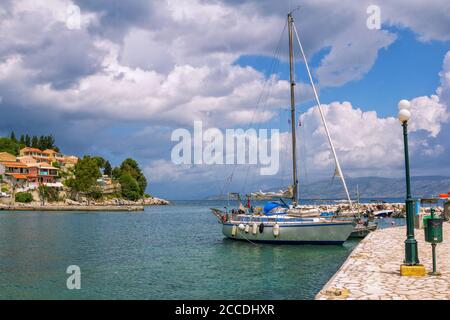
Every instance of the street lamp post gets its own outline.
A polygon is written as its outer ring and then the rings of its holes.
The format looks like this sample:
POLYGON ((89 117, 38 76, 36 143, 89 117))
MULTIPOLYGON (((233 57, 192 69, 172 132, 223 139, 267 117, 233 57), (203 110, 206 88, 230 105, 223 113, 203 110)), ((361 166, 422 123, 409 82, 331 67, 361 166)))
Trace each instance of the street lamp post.
POLYGON ((417 242, 414 236, 414 201, 411 195, 410 168, 409 162, 408 139, 408 122, 411 117, 410 106, 410 102, 406 100, 401 100, 398 105, 399 110, 398 115, 398 120, 402 123, 403 131, 405 165, 406 181, 406 199, 405 203, 406 207, 406 215, 407 237, 405 241, 405 256, 404 263, 401 267, 401 275, 425 275, 425 270, 423 266, 419 264, 418 249, 417 242))

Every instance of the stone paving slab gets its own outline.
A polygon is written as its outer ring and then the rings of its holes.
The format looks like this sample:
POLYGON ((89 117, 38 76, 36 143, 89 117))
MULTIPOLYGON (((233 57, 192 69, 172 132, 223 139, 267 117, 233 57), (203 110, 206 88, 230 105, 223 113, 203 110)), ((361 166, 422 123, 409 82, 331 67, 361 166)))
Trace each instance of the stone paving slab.
MULTIPOLYGON (((444 222, 444 242, 437 245, 436 251, 437 259, 437 271, 442 274, 439 276, 411 277, 400 276, 400 265, 404 258, 404 241, 406 237, 406 226, 382 229, 374 231, 361 241, 338 271, 315 297, 318 300, 356 300, 360 299, 367 300, 429 300, 433 299, 450 300, 450 222, 444 222)), ((428 272, 432 271, 432 263, 431 244, 424 242, 424 231, 415 229, 415 234, 418 244, 420 263, 424 265, 428 272)))

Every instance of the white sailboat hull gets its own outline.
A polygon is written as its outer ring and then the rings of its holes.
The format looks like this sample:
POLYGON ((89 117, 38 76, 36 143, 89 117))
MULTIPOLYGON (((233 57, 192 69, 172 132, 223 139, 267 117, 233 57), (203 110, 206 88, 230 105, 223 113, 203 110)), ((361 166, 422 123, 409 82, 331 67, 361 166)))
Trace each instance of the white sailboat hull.
POLYGON ((227 222, 223 224, 223 233, 227 238, 254 242, 284 244, 342 244, 348 239, 353 230, 354 226, 353 222, 341 222, 338 221, 334 222, 300 223, 279 224, 279 236, 274 236, 274 224, 264 224, 263 232, 261 233, 258 227, 255 235, 252 231, 251 225, 248 231, 242 230, 237 226, 242 222, 227 222), (234 236, 233 233, 233 225, 236 226, 234 236))

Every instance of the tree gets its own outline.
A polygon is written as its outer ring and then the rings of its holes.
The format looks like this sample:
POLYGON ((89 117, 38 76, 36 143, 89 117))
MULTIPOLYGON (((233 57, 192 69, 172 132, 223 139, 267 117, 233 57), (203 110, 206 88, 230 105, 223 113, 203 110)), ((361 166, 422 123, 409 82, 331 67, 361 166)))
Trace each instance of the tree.
POLYGON ((27 147, 31 147, 31 140, 29 135, 27 133, 25 136, 25 144, 27 147))
POLYGON ((14 141, 9 138, 0 137, 0 152, 7 152, 14 155, 18 155, 19 149, 20 149, 20 145, 15 141, 14 141))
POLYGON ((99 156, 96 156, 92 158, 95 159, 95 162, 96 160, 99 168, 104 168, 106 160, 105 162, 105 159, 99 156))
POLYGON ((131 174, 127 172, 127 173, 122 174, 119 180, 121 187, 121 192, 123 197, 129 200, 134 201, 138 200, 141 196, 140 191, 141 193, 140 187, 136 180, 136 179, 133 178, 131 174))
POLYGON ((39 197, 41 200, 41 205, 43 206, 45 205, 45 201, 48 200, 48 199, 50 195, 50 188, 44 185, 40 185, 38 188, 39 197))
POLYGON ((83 193, 87 194, 97 187, 97 179, 101 177, 101 175, 97 160, 94 158, 88 156, 84 156, 83 158, 79 160, 74 169, 74 178, 68 179, 67 184, 71 189, 77 193, 83 193))
POLYGON ((121 175, 121 171, 119 167, 115 167, 112 171, 112 178, 116 180, 119 180, 121 175))
POLYGON ((128 173, 135 179, 139 186, 140 190, 139 194, 142 196, 144 195, 146 187, 147 187, 147 181, 138 164, 137 161, 131 158, 126 158, 122 163, 120 167, 121 176, 122 174, 128 173))
POLYGON ((22 145, 26 145, 25 141, 25 137, 22 133, 20 137, 20 142, 22 145))
POLYGON ((14 131, 12 131, 10 137, 10 138, 13 142, 17 142, 17 141, 14 131))
POLYGON ((34 135, 31 140, 31 147, 36 148, 40 147, 39 146, 39 141, 38 137, 34 135))
POLYGON ((106 161, 104 165, 104 167, 103 174, 109 176, 107 177, 111 177, 112 173, 112 167, 109 161, 106 161))

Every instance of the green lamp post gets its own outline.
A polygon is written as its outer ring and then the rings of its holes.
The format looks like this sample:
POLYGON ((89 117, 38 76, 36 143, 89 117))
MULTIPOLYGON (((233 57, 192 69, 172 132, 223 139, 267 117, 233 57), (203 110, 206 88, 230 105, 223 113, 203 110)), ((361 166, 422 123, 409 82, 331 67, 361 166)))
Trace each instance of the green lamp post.
POLYGON ((401 100, 398 104, 399 111, 398 114, 398 118, 402 125, 403 129, 404 151, 406 179, 406 217, 407 237, 405 241, 405 258, 403 264, 400 269, 402 275, 425 275, 425 268, 419 264, 418 249, 417 242, 414 236, 414 201, 411 195, 410 169, 409 162, 408 139, 408 122, 411 117, 410 106, 410 102, 406 100, 401 100))

